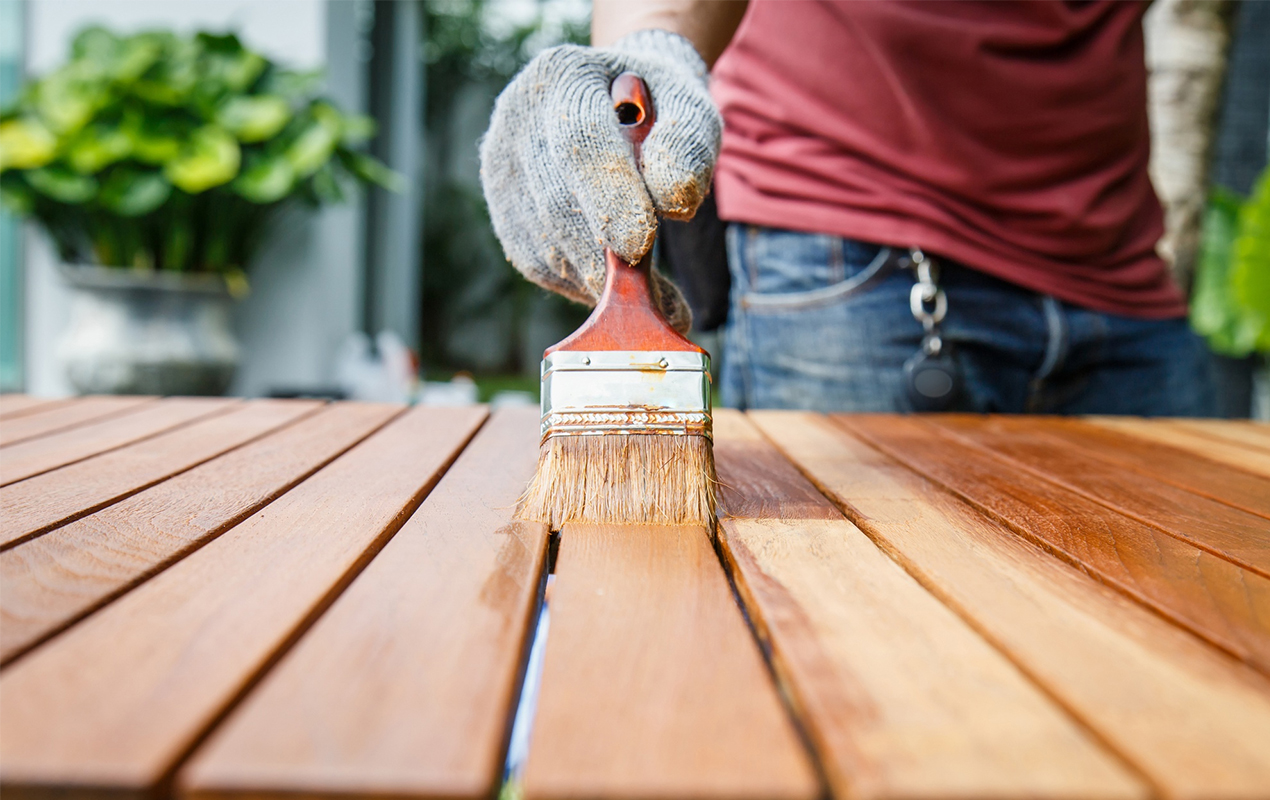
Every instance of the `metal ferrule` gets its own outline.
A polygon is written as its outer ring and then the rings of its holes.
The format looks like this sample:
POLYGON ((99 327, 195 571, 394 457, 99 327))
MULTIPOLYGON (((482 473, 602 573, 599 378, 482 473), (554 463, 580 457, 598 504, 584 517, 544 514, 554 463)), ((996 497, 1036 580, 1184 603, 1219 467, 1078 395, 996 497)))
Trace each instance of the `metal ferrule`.
POLYGON ((560 351, 547 355, 542 362, 541 423, 542 438, 576 435, 643 434, 712 436, 711 413, 711 381, 708 356, 702 353, 677 351, 663 352, 635 351, 560 351))

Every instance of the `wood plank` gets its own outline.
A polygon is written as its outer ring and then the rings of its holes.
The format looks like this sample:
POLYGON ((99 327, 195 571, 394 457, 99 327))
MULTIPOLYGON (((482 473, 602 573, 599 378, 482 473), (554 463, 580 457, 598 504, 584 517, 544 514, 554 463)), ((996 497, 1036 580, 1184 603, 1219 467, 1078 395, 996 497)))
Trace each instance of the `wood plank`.
MULTIPOLYGON (((834 420, 888 455, 968 501, 980 511, 1209 641, 1270 674, 1270 580, 1242 568, 1152 527, 1021 469, 988 450, 945 437, 938 426, 917 418, 888 415, 840 415, 834 420)), ((967 423, 1023 437, 1038 429, 1043 420, 967 418, 967 423)), ((1066 442, 1054 440, 1054 448, 1070 447, 1066 442)))
POLYGON ((1217 439, 1256 449, 1270 454, 1270 425, 1246 420, 1209 419, 1193 418, 1177 418, 1168 420, 1169 424, 1185 429, 1195 431, 1217 439))
POLYGON ((414 408, 253 516, 0 673, 0 742, 0 790, 7 798, 88 797, 106 793, 139 795, 162 791, 177 765, 271 663, 295 641, 411 514, 486 414, 482 407, 446 409, 414 408))
POLYGON ((140 396, 100 396, 82 398, 72 403, 55 404, 46 410, 39 409, 12 420, 5 420, 0 427, 0 447, 75 427, 85 423, 111 417, 145 403, 155 402, 156 398, 140 396))
POLYGON ((202 419, 141 441, 5 487, 0 488, 0 548, 8 548, 106 506, 122 498, 182 472, 319 409, 320 401, 258 400, 238 405, 225 413, 202 419))
POLYGON ((536 715, 524 778, 524 796, 530 800, 565 798, 806 798, 819 796, 818 779, 734 600, 707 531, 700 527, 568 525, 563 528, 550 604, 550 618, 536 715))
POLYGON ((995 418, 1003 425, 1025 424, 1034 431, 1066 442, 1089 455, 1127 467, 1144 475, 1260 516, 1270 519, 1270 480, 1220 462, 1201 457, 1193 453, 1074 418, 1029 418, 1025 421, 1002 416, 995 418))
POLYGON ((210 415, 227 411, 240 401, 221 398, 172 398, 124 413, 120 416, 81 426, 74 429, 27 441, 5 448, 0 459, 0 487, 118 448, 210 415))
POLYGON ((2 394, 0 398, 0 421, 5 421, 66 403, 73 402, 72 398, 52 398, 40 397, 18 394, 2 394))
POLYGON ((773 442, 841 506, 848 517, 943 602, 959 614, 1147 778, 1161 794, 1176 798, 1261 798, 1270 784, 1270 681, 1127 598, 984 518, 978 511, 819 416, 801 412, 752 412, 751 416, 773 442))
POLYGON ((846 798, 981 797, 1144 797, 1147 788, 969 626, 880 551, 765 440, 738 411, 715 410, 715 454, 721 482, 721 540, 739 590, 819 756, 834 796, 846 798), (781 497, 790 497, 793 503, 782 508, 781 497), (755 496, 771 499, 756 506, 755 496))
POLYGON ((1254 449, 1230 442, 1215 441, 1210 437, 1155 420, 1127 417, 1091 417, 1087 420, 1094 424, 1198 454, 1206 458, 1233 466, 1263 477, 1270 477, 1270 456, 1254 449))
POLYGON ((434 798, 493 798, 501 780, 508 720, 515 704, 519 670, 545 561, 548 532, 544 524, 513 522, 510 514, 536 466, 539 438, 537 409, 510 409, 494 415, 409 521, 314 627, 197 754, 178 779, 181 796, 191 798, 281 798, 326 795, 434 798))
POLYGON ((965 444, 982 446, 1006 458, 1015 468, 1029 471, 1084 496, 1265 577, 1270 577, 1270 520, 1240 510, 1075 451, 1060 441, 1037 436, 1017 426, 1007 431, 999 424, 985 424, 978 418, 967 415, 940 415, 933 423, 965 444))
MULTIPOLYGON (((156 573, 250 515, 387 422, 401 406, 341 402, 93 514, 0 554, 0 665, 7 662, 156 573)), ((233 413, 208 421, 214 423, 241 415, 233 413)))

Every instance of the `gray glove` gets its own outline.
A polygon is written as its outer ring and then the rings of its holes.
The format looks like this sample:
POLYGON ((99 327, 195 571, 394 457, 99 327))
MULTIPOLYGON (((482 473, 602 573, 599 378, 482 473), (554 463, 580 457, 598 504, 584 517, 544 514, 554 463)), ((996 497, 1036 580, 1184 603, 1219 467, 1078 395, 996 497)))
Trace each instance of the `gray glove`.
MULTIPOLYGON (((564 45, 543 51, 525 67, 498 97, 481 149, 481 181, 495 231, 511 263, 532 282, 593 307, 603 291, 605 272, 603 248, 607 246, 629 263, 637 262, 653 244, 658 214, 675 219, 691 219, 708 191, 720 143, 722 123, 708 92, 706 66, 687 39, 665 31, 647 30, 629 34, 607 49, 564 45), (649 87, 657 118, 642 146, 642 172, 617 122, 609 92, 612 79, 626 70, 641 75, 649 87)), ((683 333, 691 324, 691 312, 676 286, 654 270, 653 295, 667 321, 683 333)))

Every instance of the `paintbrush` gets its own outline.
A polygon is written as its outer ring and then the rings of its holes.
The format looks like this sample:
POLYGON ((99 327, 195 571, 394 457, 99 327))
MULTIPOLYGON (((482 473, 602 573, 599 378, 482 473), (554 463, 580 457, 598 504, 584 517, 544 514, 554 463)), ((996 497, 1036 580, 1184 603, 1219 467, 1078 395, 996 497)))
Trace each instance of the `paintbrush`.
MULTIPOLYGON (((712 450, 711 385, 708 354, 672 328, 659 313, 650 292, 651 253, 633 266, 605 248, 606 284, 597 306, 581 328, 545 352, 541 372, 542 439, 538 469, 516 511, 521 518, 546 522, 556 531, 565 523, 703 524, 713 529, 716 477, 712 450)), ((641 144, 655 122, 655 112, 645 82, 634 73, 622 73, 610 87, 617 120, 639 164, 641 144)))

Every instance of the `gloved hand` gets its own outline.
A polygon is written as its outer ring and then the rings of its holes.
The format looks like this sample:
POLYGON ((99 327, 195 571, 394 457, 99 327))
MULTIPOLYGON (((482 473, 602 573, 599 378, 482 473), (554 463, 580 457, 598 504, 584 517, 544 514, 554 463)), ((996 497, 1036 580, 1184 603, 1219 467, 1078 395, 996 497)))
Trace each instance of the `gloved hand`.
MULTIPOLYGON (((607 49, 566 45, 543 51, 518 74, 497 99, 489 128, 481 144, 481 181, 495 231, 511 263, 531 281, 587 305, 595 305, 603 291, 605 274, 603 248, 607 246, 629 263, 637 263, 653 244, 658 214, 675 219, 691 219, 707 192, 720 145, 722 122, 707 89, 707 68, 687 39, 665 31, 647 30, 629 34, 607 49), (625 70, 639 74, 649 87, 656 114, 654 127, 642 144, 642 172, 617 122, 609 92, 612 80, 625 70)), ((691 312, 675 285, 654 269, 652 292, 666 320, 683 333, 691 324, 691 312)))

